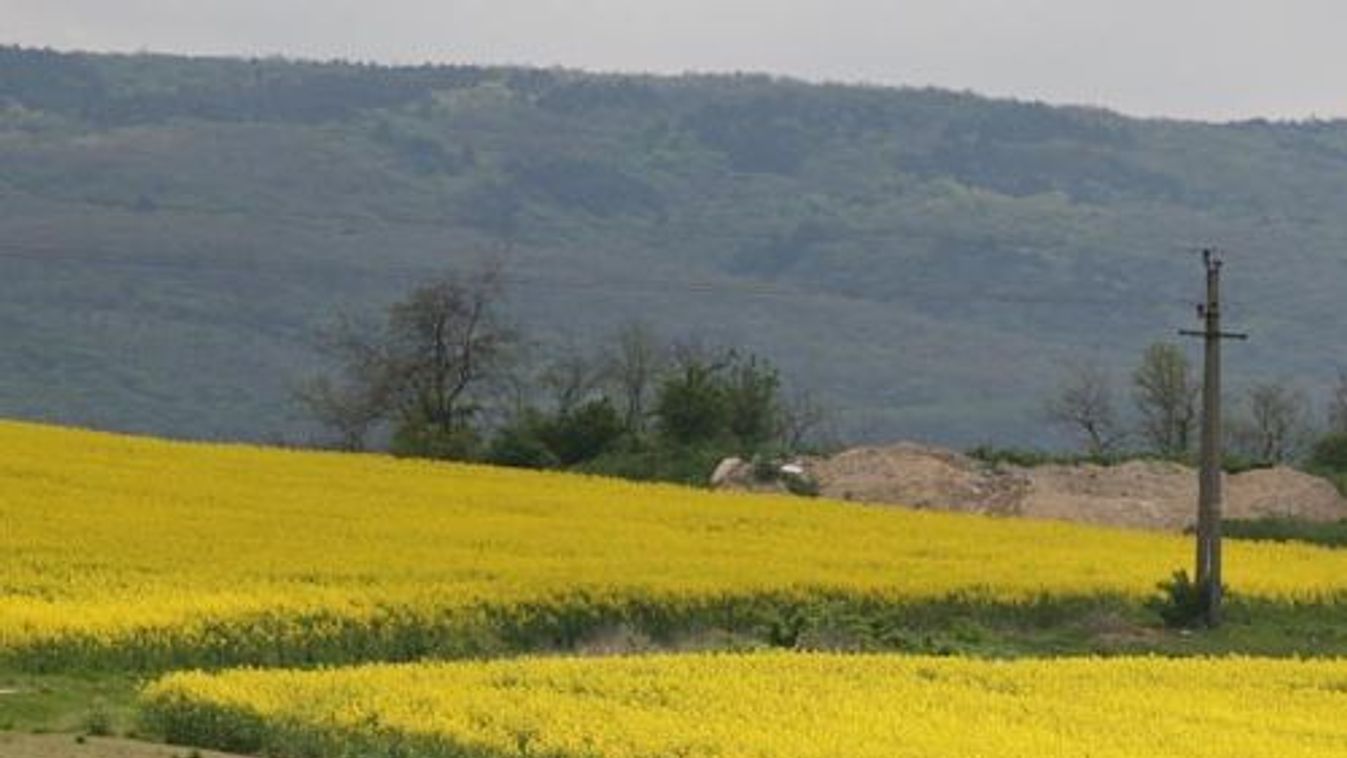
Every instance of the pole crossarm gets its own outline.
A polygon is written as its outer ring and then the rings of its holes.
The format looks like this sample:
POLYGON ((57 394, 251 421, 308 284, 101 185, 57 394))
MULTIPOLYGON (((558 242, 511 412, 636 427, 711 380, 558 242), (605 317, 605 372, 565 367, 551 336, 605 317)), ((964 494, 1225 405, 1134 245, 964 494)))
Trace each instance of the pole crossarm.
MULTIPOLYGON (((1247 333, 1227 332, 1222 331, 1209 335, 1216 338, 1225 339, 1246 340, 1250 338, 1247 333)), ((1181 329, 1177 331, 1181 336, 1196 337, 1209 337, 1208 333, 1204 331, 1181 329)))

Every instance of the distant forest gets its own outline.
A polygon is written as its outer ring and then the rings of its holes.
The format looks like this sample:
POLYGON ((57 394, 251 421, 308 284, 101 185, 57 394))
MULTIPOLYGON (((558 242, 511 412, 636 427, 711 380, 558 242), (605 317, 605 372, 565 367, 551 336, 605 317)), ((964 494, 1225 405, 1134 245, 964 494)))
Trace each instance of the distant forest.
POLYGON ((828 408, 840 436, 849 439, 917 438, 952 444, 1060 445, 1039 409, 1065 364, 1085 358, 1124 377, 1144 347, 1191 325, 1202 274, 1190 247, 1210 243, 1227 249, 1227 322, 1254 337, 1227 353, 1231 392, 1260 381, 1281 380, 1318 398, 1347 359, 1336 339, 1347 291, 1347 125, 1340 122, 1208 124, 1130 119, 1097 109, 1055 107, 935 90, 809 84, 755 75, 660 77, 472 66, 387 67, 346 63, 84 54, 0 47, 0 414, 186 437, 299 441, 312 432, 294 402, 295 386, 319 366, 316 333, 338 313, 360 318, 380 313, 418 283, 495 258, 505 262, 507 313, 537 339, 528 348, 545 357, 596 344, 624 323, 639 321, 672 339, 691 335, 766 357, 828 408))

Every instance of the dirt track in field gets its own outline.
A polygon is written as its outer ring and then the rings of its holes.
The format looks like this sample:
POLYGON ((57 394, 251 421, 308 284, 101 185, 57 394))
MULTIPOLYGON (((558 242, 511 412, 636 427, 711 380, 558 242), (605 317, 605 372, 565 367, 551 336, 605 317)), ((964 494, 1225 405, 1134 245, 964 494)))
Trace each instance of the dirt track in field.
POLYGON ((88 737, 81 744, 73 734, 55 734, 37 735, 10 733, 0 733, 0 755, 4 758, 184 758, 188 756, 204 758, 241 758, 230 754, 116 738, 88 737))

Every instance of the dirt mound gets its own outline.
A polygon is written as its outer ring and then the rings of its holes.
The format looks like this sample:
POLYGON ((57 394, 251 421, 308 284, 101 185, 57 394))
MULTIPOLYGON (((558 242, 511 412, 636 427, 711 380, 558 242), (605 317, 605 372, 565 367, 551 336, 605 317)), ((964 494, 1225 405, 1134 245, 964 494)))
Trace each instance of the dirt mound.
MULTIPOLYGON (((825 497, 863 502, 1001 515, 1012 515, 1154 529, 1181 530, 1194 523, 1198 485, 1194 469, 1173 462, 1133 461, 1113 466, 1087 465, 1048 465, 1030 468, 989 465, 947 449, 910 443, 889 446, 852 448, 829 458, 806 459, 800 463, 825 497)), ((1347 502, 1328 481, 1284 466, 1224 477, 1224 511, 1227 518, 1286 516, 1321 522, 1347 518, 1347 502)), ((724 486, 746 489, 750 487, 725 481, 724 486)))
POLYGON ((1284 466, 1269 469, 1255 470, 1229 477, 1230 485, 1225 498, 1225 509, 1228 516, 1234 518, 1255 518, 1269 516, 1285 516, 1317 521, 1331 521, 1347 517, 1347 504, 1331 482, 1284 466))
MULTIPOLYGON (((1032 483, 1021 512, 1028 516, 1126 526, 1179 530, 1193 525, 1198 494, 1196 470, 1179 464, 1154 461, 1134 461, 1114 466, 1044 466, 1024 471, 1032 483)), ((1267 516, 1286 516, 1315 521, 1329 521, 1347 517, 1347 504, 1330 482, 1283 466, 1223 477, 1225 518, 1255 518, 1267 516)))
MULTIPOLYGON (((1026 471, 1033 485, 1022 509, 1023 515, 1125 526, 1179 530, 1194 524, 1198 492, 1196 471, 1190 467, 1168 462, 1135 461, 1113 466, 1045 466, 1026 471)), ((1223 476, 1223 513, 1226 518, 1248 519, 1270 516, 1282 516, 1314 521, 1329 521, 1347 518, 1347 502, 1330 482, 1285 466, 1223 476)))
POLYGON ((1085 465, 1050 465, 1021 470, 1029 477, 1031 484, 1021 511, 1026 516, 1123 526, 1169 529, 1182 529, 1192 521, 1197 497, 1196 475, 1192 470, 1179 464, 1147 461, 1133 461, 1113 466, 1085 465))
POLYGON ((873 503, 900 503, 915 507, 1013 515, 1019 512, 1019 504, 1028 486, 1028 480, 1019 473, 991 469, 963 455, 948 450, 909 443, 883 447, 865 447, 850 449, 830 458, 805 460, 805 469, 819 485, 821 494, 827 497, 873 503))

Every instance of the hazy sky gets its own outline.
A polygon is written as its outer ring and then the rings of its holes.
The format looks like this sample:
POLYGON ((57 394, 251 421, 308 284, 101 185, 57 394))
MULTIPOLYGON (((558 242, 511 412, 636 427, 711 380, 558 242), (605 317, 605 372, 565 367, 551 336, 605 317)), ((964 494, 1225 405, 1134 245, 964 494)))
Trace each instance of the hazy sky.
POLYGON ((1347 2, 1337 0, 495 0, 0 0, 0 42, 74 49, 289 56, 408 62, 514 63, 632 71, 765 71, 819 80, 937 86, 1031 99, 1100 105, 1134 114, 1216 119, 1256 117, 1291 118, 1347 116, 1347 2))

